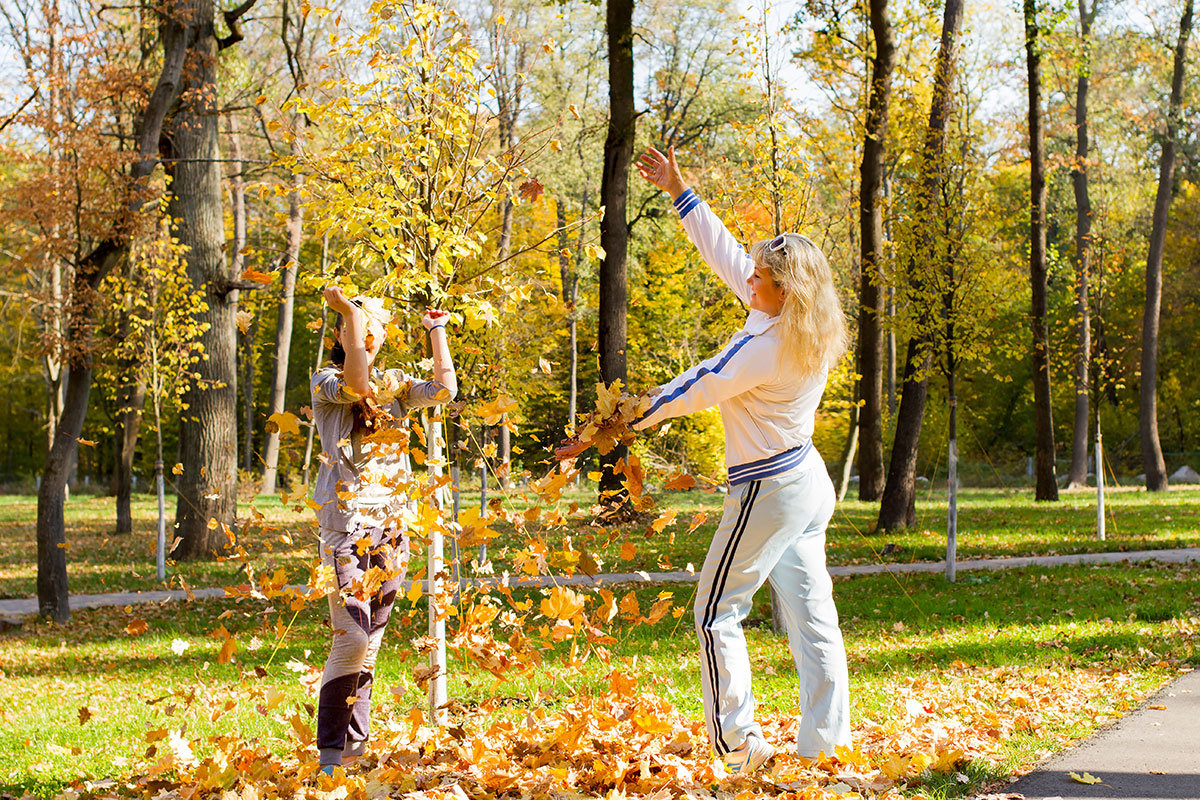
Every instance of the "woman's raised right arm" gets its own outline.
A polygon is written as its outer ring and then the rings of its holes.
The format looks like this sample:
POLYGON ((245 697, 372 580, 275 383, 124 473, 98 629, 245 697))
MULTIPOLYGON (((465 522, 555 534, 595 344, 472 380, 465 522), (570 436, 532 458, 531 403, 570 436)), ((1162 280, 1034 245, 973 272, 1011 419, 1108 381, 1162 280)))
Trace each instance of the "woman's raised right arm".
POLYGON ((716 215, 684 182, 671 146, 666 155, 651 147, 638 159, 637 166, 642 177, 670 195, 686 232, 704 260, 744 303, 750 304, 750 290, 746 282, 753 273, 753 263, 749 256, 716 215))

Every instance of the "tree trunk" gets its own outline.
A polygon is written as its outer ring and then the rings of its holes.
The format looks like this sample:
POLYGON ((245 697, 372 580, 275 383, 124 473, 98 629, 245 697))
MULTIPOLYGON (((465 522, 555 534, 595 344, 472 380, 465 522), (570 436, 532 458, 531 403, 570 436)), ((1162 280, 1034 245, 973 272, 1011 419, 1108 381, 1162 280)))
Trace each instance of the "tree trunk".
MULTIPOLYGON (((75 455, 86 414, 92 374, 90 347, 92 312, 90 299, 95 289, 128 251, 132 226, 129 219, 122 219, 114 226, 112 234, 101 242, 76 265, 73 296, 79 300, 71 304, 70 321, 67 329, 70 342, 76 344, 67 383, 64 410, 48 453, 38 496, 37 539, 38 563, 37 588, 40 615, 63 623, 70 618, 65 552, 64 503, 68 472, 75 455)), ((148 201, 145 182, 155 168, 164 119, 179 89, 186 44, 186 29, 178 18, 167 16, 159 28, 164 47, 164 59, 159 79, 135 127, 137 157, 132 166, 127 199, 122 210, 129 217, 135 216, 148 201)))
POLYGON ((569 436, 574 425, 577 385, 577 318, 575 304, 577 281, 577 274, 571 267, 571 256, 567 228, 568 221, 565 202, 560 198, 556 198, 556 220, 558 233, 561 297, 566 310, 570 352, 569 401, 566 425, 564 429, 569 436))
MULTIPOLYGON (((283 412, 285 404, 294 313, 294 298, 302 236, 302 213, 301 193, 303 178, 299 173, 292 173, 292 187, 288 197, 289 210, 286 228, 287 234, 286 264, 283 269, 275 337, 273 380, 268 415, 283 412)), ((267 430, 263 453, 264 469, 260 493, 273 495, 276 490, 280 437, 279 431, 267 430)), ((304 118, 299 116, 295 122, 296 131, 292 146, 293 156, 300 156, 303 145, 300 137, 304 118)))
POLYGON ((1041 107, 1041 48, 1040 33, 1036 16, 1036 0, 1024 0, 1024 18, 1028 76, 1028 98, 1029 146, 1031 165, 1030 246, 1031 315, 1036 453, 1036 500, 1053 502, 1059 498, 1055 471, 1055 448, 1052 418, 1048 336, 1046 324, 1047 311, 1046 222, 1046 192, 1043 119, 1041 107))
POLYGON ((122 534, 132 533, 131 495, 132 491, 132 474, 147 388, 145 380, 139 376, 122 388, 120 416, 121 420, 115 438, 116 448, 115 471, 116 519, 116 533, 122 534))
MULTIPOLYGON (((248 214, 246 199, 240 136, 234 125, 234 115, 228 117, 228 136, 231 148, 230 196, 234 238, 229 273, 239 277, 245 268, 245 249, 247 240, 248 214)), ((253 440, 254 422, 253 393, 254 347, 259 321, 255 316, 245 333, 238 331, 237 370, 241 378, 239 382, 243 398, 242 433, 242 469, 248 473, 253 469, 253 440)))
POLYGON ((1076 158, 1072 176, 1076 208, 1076 286, 1075 311, 1077 330, 1077 345, 1074 376, 1075 396, 1071 462, 1067 482, 1068 489, 1086 486, 1088 468, 1087 459, 1090 424, 1089 401, 1089 369, 1091 342, 1089 298, 1089 265, 1092 213, 1089 191, 1087 162, 1088 154, 1088 97, 1090 70, 1090 29, 1096 10, 1095 4, 1089 9, 1087 0, 1079 0, 1079 12, 1083 65, 1077 78, 1075 118, 1076 126, 1076 158))
MULTIPOLYGON (((876 529, 881 532, 915 524, 915 477, 923 415, 928 392, 928 373, 932 363, 932 351, 927 341, 931 331, 931 309, 927 309, 917 335, 909 340, 894 441, 876 529)), ((962 0, 946 0, 928 127, 922 150, 922 183, 916 212, 927 219, 917 238, 925 253, 909 263, 909 273, 917 284, 921 286, 920 270, 932 268, 935 260, 935 249, 932 239, 932 216, 943 183, 947 124, 953 105, 953 86, 963 8, 962 0)))
POLYGON ((860 412, 859 407, 856 403, 850 410, 849 427, 842 455, 841 465, 841 473, 837 488, 837 501, 840 502, 844 499, 848 489, 851 473, 859 438, 859 418, 860 412))
POLYGON ((884 492, 882 497, 876 530, 881 532, 915 525, 915 481, 921 431, 928 390, 928 377, 932 356, 921 339, 909 339, 894 440, 884 492))
MULTIPOLYGON (((310 471, 315 432, 315 422, 308 427, 303 467, 303 480, 306 487, 310 484, 310 471)), ((314 374, 321 366, 324 355, 324 345, 328 322, 328 315, 322 307, 321 316, 321 326, 318 333, 318 346, 313 370, 314 374)), ((329 235, 327 230, 322 238, 321 267, 321 274, 325 274, 328 262, 328 247, 329 235)), ((459 451, 455 450, 456 458, 459 451)))
POLYGON ((218 525, 233 526, 236 512, 236 476, 237 424, 236 399, 236 324, 237 291, 231 288, 225 257, 218 127, 216 66, 218 46, 214 25, 212 0, 193 0, 185 90, 177 106, 169 132, 170 156, 167 166, 172 179, 171 215, 179 220, 178 239, 189 248, 185 260, 190 281, 207 302, 207 311, 199 314, 196 321, 208 327, 200 337, 206 356, 194 366, 200 377, 188 387, 180 429, 180 460, 184 470, 177 484, 176 534, 181 540, 177 557, 187 559, 211 556, 221 552, 225 538, 218 525))
POLYGON ((242 469, 248 473, 252 471, 254 466, 254 432, 255 424, 254 393, 255 369, 256 365, 254 347, 258 333, 259 320, 255 316, 245 333, 238 332, 238 370, 240 377, 240 390, 242 398, 242 412, 241 416, 242 434, 242 469))
POLYGON ((1158 433, 1157 406, 1157 357, 1162 287, 1162 258, 1173 188, 1173 177, 1178 131, 1181 119, 1183 89, 1188 41, 1192 26, 1193 0, 1186 0, 1175 51, 1169 111, 1161 158, 1145 277, 1146 292, 1142 334, 1141 381, 1139 392, 1139 429, 1146 486, 1149 491, 1161 491, 1167 489, 1167 476, 1158 433))
MULTIPOLYGON (((599 305, 598 336, 600 376, 604 383, 627 382, 626 344, 627 340, 627 252, 629 232, 627 218, 628 175, 633 153, 636 118, 633 81, 632 14, 635 0, 608 0, 606 25, 609 62, 609 123, 604 149, 601 200, 604 207, 600 237, 604 255, 599 271, 599 305)), ((601 505, 614 507, 623 506, 626 498, 621 486, 621 476, 614 471, 617 460, 627 457, 627 447, 616 447, 602 462, 600 497, 601 505)))
POLYGON ((884 312, 883 276, 880 267, 883 255, 883 231, 880 192, 882 181, 884 144, 887 133, 894 55, 894 47, 886 0, 870 0, 870 18, 875 47, 871 68, 871 77, 862 161, 860 168, 860 207, 861 257, 858 359, 860 412, 859 417, 859 500, 878 501, 883 489, 883 340, 881 324, 884 312))

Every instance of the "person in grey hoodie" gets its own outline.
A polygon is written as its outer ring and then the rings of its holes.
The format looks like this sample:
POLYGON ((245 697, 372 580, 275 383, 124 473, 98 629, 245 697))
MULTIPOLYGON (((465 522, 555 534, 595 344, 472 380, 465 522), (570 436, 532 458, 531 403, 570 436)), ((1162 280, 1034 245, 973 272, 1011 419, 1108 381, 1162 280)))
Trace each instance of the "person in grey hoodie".
POLYGON ((340 288, 330 287, 323 292, 328 306, 338 314, 330 364, 317 370, 311 380, 313 418, 321 441, 320 467, 314 488, 322 562, 337 584, 328 594, 333 641, 321 681, 317 717, 317 739, 321 771, 331 775, 336 766, 348 765, 364 752, 369 735, 370 700, 375 660, 408 561, 408 542, 402 531, 401 517, 409 501, 403 486, 411 479, 405 417, 410 410, 448 402, 457 394, 457 383, 446 334, 447 312, 430 309, 421 321, 429 332, 433 358, 433 380, 417 381, 400 370, 379 370, 372 365, 385 339, 390 315, 379 298, 347 298, 340 288))

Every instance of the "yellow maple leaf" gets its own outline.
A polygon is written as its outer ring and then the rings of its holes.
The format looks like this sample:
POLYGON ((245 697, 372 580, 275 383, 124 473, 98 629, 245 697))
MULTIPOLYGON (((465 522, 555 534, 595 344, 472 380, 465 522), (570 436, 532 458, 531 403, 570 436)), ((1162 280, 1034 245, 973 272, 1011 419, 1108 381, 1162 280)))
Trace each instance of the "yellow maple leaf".
POLYGON ((1081 774, 1074 772, 1069 772, 1068 774, 1071 779, 1079 783, 1088 785, 1101 784, 1103 780, 1085 771, 1081 774))
POLYGON ((422 582, 414 580, 405 595, 410 602, 415 603, 419 601, 423 594, 422 582))
POLYGON ((543 615, 550 618, 569 621, 575 617, 583 610, 585 603, 585 598, 580 594, 566 587, 555 587, 547 598, 543 599, 540 605, 540 610, 543 615))
POLYGON ((517 409, 517 403, 509 396, 502 394, 490 402, 485 404, 479 409, 478 413, 482 417, 484 424, 491 425, 498 424, 506 414, 510 413, 517 409))
POLYGON ((277 412, 269 416, 268 421, 274 423, 278 431, 281 436, 288 433, 299 434, 299 420, 297 416, 289 412, 277 412))

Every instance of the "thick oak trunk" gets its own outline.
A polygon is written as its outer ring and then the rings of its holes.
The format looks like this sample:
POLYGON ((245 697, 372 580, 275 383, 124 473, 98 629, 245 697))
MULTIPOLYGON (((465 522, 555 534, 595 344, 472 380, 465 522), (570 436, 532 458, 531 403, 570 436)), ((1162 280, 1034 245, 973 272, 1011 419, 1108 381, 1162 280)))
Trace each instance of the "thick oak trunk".
POLYGON ((1173 178, 1178 132, 1181 116, 1188 39, 1192 28, 1193 0, 1186 0, 1181 20, 1175 53, 1169 111, 1161 158, 1145 277, 1145 301, 1142 334, 1141 381, 1139 392, 1139 431, 1146 486, 1149 491, 1161 491, 1167 489, 1167 476, 1158 433, 1157 406, 1157 357, 1162 287, 1162 258, 1173 188, 1173 178))
POLYGON ((1047 319, 1046 212, 1047 206, 1043 120, 1041 106, 1041 37, 1036 16, 1036 0, 1024 0, 1025 45, 1027 58, 1029 147, 1031 164, 1030 243, 1031 319, 1035 425, 1036 499, 1040 501, 1054 501, 1059 498, 1055 471, 1055 448, 1052 416, 1047 319))
POLYGON ((189 280, 208 305, 196 321, 208 327, 201 336, 205 357, 194 366, 198 376, 183 398, 187 406, 181 418, 179 459, 184 470, 177 484, 176 534, 182 541, 175 556, 184 559, 212 556, 222 551, 226 540, 219 525, 233 526, 236 509, 236 314, 237 292, 231 289, 226 259, 219 146, 216 67, 218 47, 211 0, 195 0, 192 9, 194 15, 185 73, 187 84, 169 127, 172 218, 179 220, 177 236, 188 249, 186 261, 189 280))
POLYGON ((863 154, 860 169, 860 215, 861 249, 860 302, 858 325, 858 346, 859 398, 861 405, 858 416, 859 446, 859 500, 878 501, 883 489, 883 341, 884 291, 881 264, 883 256, 883 225, 880 205, 883 170, 884 142, 887 134, 894 56, 894 46, 886 0, 870 0, 870 17, 875 46, 871 67, 871 76, 863 154))
MULTIPOLYGON (((76 264, 73 295, 79 302, 72 302, 67 335, 73 345, 63 411, 49 450, 38 495, 37 540, 38 564, 37 586, 39 614, 59 622, 67 621, 70 617, 65 553, 64 504, 67 479, 77 451, 77 443, 86 414, 92 376, 90 342, 93 311, 89 300, 100 283, 128 252, 133 226, 131 219, 122 219, 114 225, 112 234, 76 264)), ((137 157, 132 166, 124 212, 132 219, 151 198, 146 197, 146 180, 154 170, 164 120, 178 91, 186 47, 186 29, 178 16, 165 18, 159 29, 164 48, 163 66, 154 90, 135 125, 137 157)))
MULTIPOLYGON (((609 125, 605 143, 600 203, 604 206, 600 238, 605 255, 599 268, 599 303, 598 338, 600 377, 608 385, 617 380, 627 383, 626 343, 627 339, 627 255, 629 232, 627 216, 628 177, 633 153, 636 115, 634 101, 632 31, 633 0, 608 0, 606 25, 609 62, 609 125)), ((624 505, 620 476, 613 471, 617 460, 627 456, 627 447, 617 447, 604 459, 600 487, 601 503, 605 505, 624 505)))

